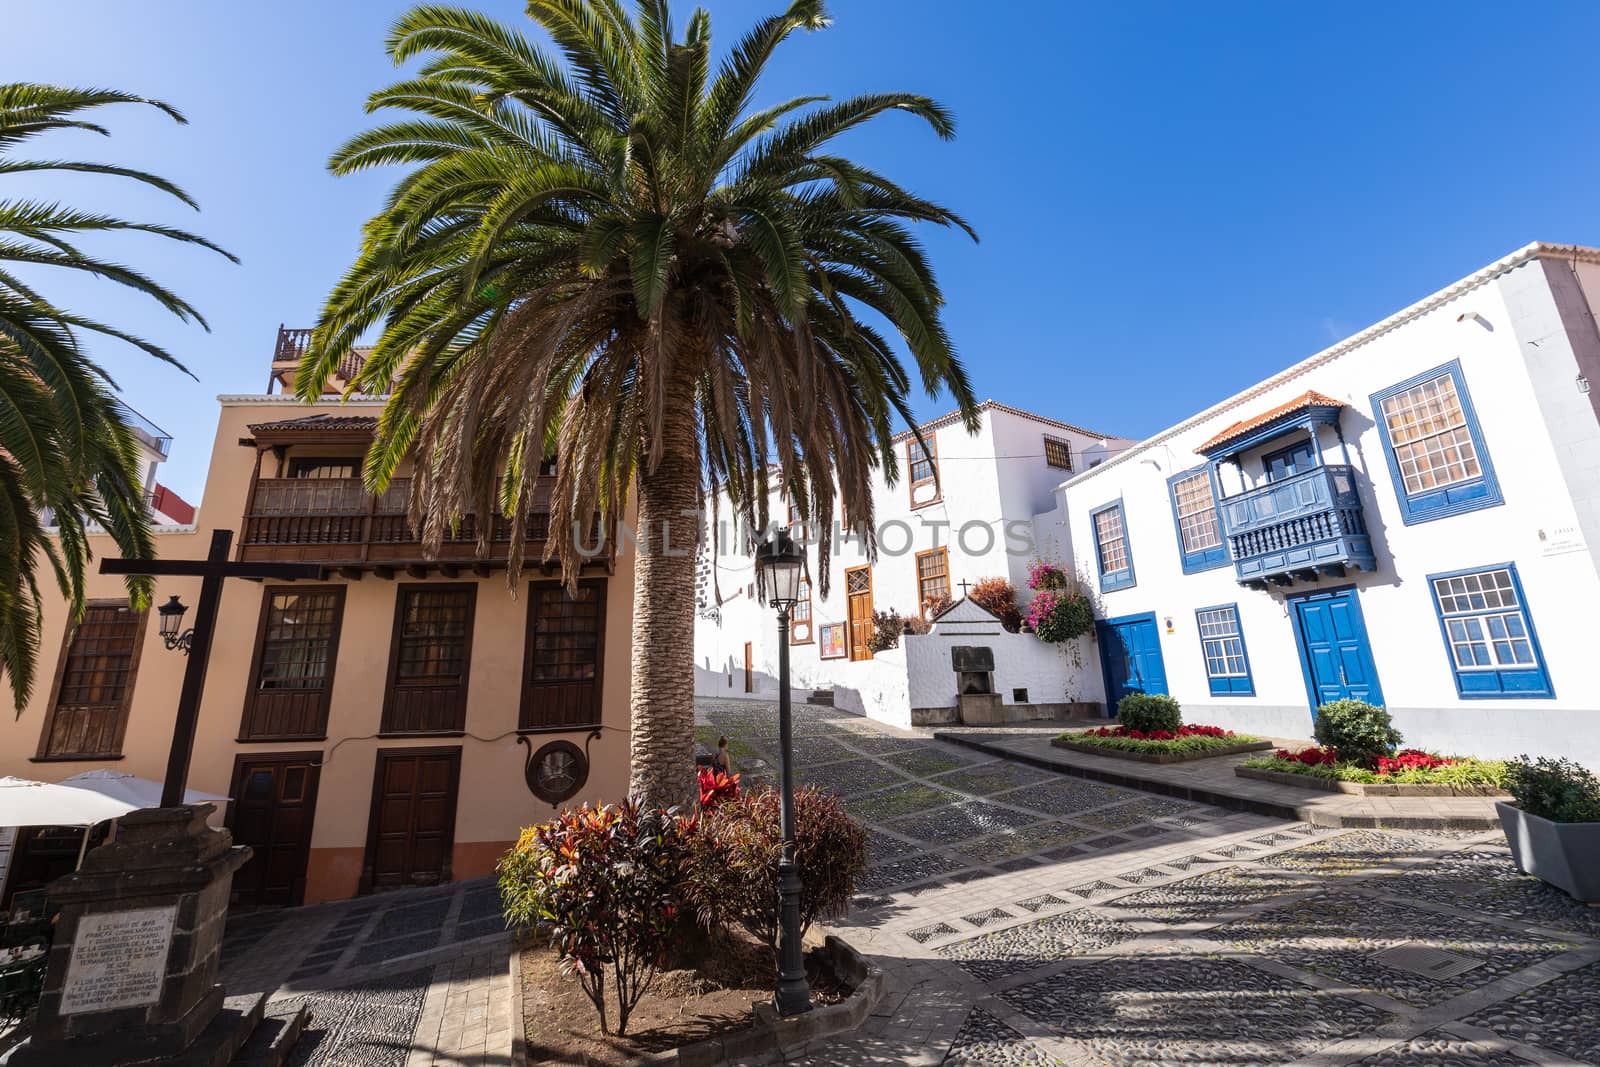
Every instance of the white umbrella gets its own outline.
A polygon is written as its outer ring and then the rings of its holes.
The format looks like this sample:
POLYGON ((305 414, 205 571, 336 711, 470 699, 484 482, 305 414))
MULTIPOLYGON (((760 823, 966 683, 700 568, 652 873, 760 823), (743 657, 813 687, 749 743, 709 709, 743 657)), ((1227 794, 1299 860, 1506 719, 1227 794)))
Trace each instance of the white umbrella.
MULTIPOLYGON (((82 773, 59 783, 47 783, 11 777, 0 778, 0 826, 90 825, 119 817, 137 809, 159 806, 161 784, 116 771, 98 770, 82 773)), ((185 803, 223 801, 227 798, 195 790, 185 792, 185 803)))
MULTIPOLYGON (((62 781, 60 785, 95 793, 126 805, 126 811, 159 807, 163 788, 162 783, 123 772, 107 769, 98 769, 79 773, 62 781)), ((194 789, 187 789, 184 794, 184 804, 195 804, 207 802, 225 803, 229 798, 194 789)))

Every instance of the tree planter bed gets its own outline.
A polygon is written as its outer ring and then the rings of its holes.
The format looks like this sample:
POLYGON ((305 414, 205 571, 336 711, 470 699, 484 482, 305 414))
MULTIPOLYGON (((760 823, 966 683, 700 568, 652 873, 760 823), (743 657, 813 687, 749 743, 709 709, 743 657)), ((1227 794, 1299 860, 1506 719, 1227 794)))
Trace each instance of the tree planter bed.
POLYGON ((1269 750, 1276 747, 1274 743, 1269 741, 1242 742, 1238 744, 1188 752, 1137 752, 1054 737, 1051 741, 1052 746, 1080 753, 1151 764, 1171 764, 1269 750))
MULTIPOLYGON (((835 979, 849 990, 848 994, 832 1003, 819 1002, 810 1013, 790 1018, 779 1018, 769 1001, 747 1000, 751 1016, 746 1027, 730 1027, 699 1040, 653 1052, 635 1048, 631 1056, 622 1046, 624 1039, 606 1038, 606 1048, 584 1050, 592 1057, 583 1062, 632 1067, 713 1067, 796 1049, 822 1038, 859 1028, 877 1006, 885 990, 885 975, 839 937, 830 935, 812 953, 822 957, 835 979)), ((523 948, 515 945, 511 954, 512 994, 517 1004, 513 1067, 528 1067, 533 1064, 576 1061, 565 1058, 549 1059, 550 1048, 530 1047, 531 1030, 539 1030, 539 1041, 548 1045, 553 1037, 545 1020, 531 1020, 522 1014, 536 1007, 524 978, 523 948)), ((640 1031, 640 1037, 658 1046, 672 1040, 669 1033, 640 1031)), ((702 1025, 701 1033, 712 1027, 702 1025)))
POLYGON ((1600 822, 1556 822, 1521 810, 1513 804, 1500 802, 1495 805, 1513 857, 1519 869, 1561 889, 1579 901, 1600 907, 1600 822))
POLYGON ((1509 797, 1504 790, 1494 786, 1398 783, 1367 783, 1351 782, 1304 774, 1238 766, 1234 772, 1237 776, 1305 789, 1365 796, 1412 797, 1509 797))

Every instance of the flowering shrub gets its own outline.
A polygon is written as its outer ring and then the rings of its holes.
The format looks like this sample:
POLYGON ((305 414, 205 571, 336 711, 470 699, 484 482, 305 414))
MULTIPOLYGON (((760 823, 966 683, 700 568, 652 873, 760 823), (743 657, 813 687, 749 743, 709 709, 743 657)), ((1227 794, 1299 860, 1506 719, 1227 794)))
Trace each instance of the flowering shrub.
POLYGON ((536 928, 549 933, 564 972, 576 977, 597 1011, 602 1032, 610 1033, 606 1010, 608 972, 618 1015, 617 1033, 625 1036, 630 1013, 654 980, 682 906, 681 887, 687 855, 684 838, 694 824, 681 821, 671 810, 647 809, 632 800, 621 804, 563 810, 553 821, 523 830, 516 845, 502 858, 497 868, 502 902, 507 921, 522 929, 536 928))
POLYGON ((1066 572, 1053 564, 1037 561, 1030 566, 1028 585, 1035 593, 1024 618, 1026 628, 1047 643, 1061 643, 1092 632, 1094 622, 1093 604, 1066 572))
MULTIPOLYGON (((701 818, 689 844, 690 861, 685 872, 684 889, 704 925, 735 921, 770 946, 776 946, 778 927, 778 867, 782 851, 779 793, 760 788, 724 802, 701 818)), ((803 874, 801 900, 802 929, 808 928, 817 917, 843 914, 866 867, 866 833, 834 795, 809 786, 795 794, 796 861, 803 874)))
POLYGON ((948 595, 941 594, 924 598, 921 603, 921 621, 930 622, 944 612, 953 603, 948 595))
POLYGON ((718 806, 723 800, 737 797, 740 791, 738 774, 729 775, 715 770, 709 767, 700 767, 698 773, 699 795, 700 808, 708 812, 718 806))
POLYGON ((869 649, 875 653, 898 647, 900 638, 907 627, 906 622, 895 609, 887 611, 875 611, 873 618, 873 631, 866 642, 869 649))
POLYGON ((1084 736, 1111 737, 1128 737, 1141 740, 1172 740, 1188 737, 1210 737, 1214 738, 1235 737, 1235 732, 1211 725, 1182 725, 1174 732, 1163 729, 1157 729, 1149 732, 1123 726, 1107 727, 1086 731, 1084 736))
POLYGON ((999 577, 981 578, 971 589, 968 598, 998 618, 1006 631, 1016 633, 1021 629, 1022 616, 1016 602, 1016 590, 1007 579, 999 577))
POLYGON ((1028 584, 1030 589, 1037 591, 1066 589, 1071 583, 1070 576, 1060 567, 1041 561, 1036 561, 1030 565, 1028 584))
POLYGON ((1340 759, 1331 747, 1313 747, 1297 753, 1281 748, 1271 757, 1248 760, 1242 766, 1333 780, 1369 784, 1423 784, 1498 788, 1505 786, 1508 774, 1506 763, 1463 756, 1445 757, 1415 749, 1404 750, 1391 757, 1379 757, 1376 770, 1340 759))
POLYGON ((1160 728, 1146 730, 1119 725, 1060 735, 1065 740, 1105 750, 1174 756, 1183 755, 1199 755, 1232 748, 1237 745, 1258 742, 1258 738, 1246 735, 1237 735, 1232 731, 1209 725, 1182 725, 1176 731, 1160 728))
POLYGON ((1314 737, 1322 745, 1337 749, 1341 759, 1375 771, 1379 757, 1391 757, 1403 736, 1393 727, 1391 717, 1383 707, 1356 700, 1339 700, 1320 705, 1314 727, 1314 737))
POLYGON ((1117 705, 1117 722, 1131 730, 1135 729, 1145 731, 1164 730, 1175 734, 1182 724, 1181 707, 1173 697, 1163 694, 1134 693, 1122 698, 1117 705))

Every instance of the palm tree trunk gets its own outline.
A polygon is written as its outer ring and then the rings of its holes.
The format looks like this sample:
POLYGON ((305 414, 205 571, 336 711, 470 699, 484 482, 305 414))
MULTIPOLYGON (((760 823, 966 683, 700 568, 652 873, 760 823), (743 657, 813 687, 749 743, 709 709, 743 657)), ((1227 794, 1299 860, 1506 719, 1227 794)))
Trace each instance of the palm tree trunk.
POLYGON ((665 439, 665 454, 653 473, 642 468, 637 476, 639 549, 635 565, 632 661, 630 795, 652 805, 690 807, 696 798, 693 730, 695 585, 700 469, 692 383, 669 398, 659 431, 665 439))

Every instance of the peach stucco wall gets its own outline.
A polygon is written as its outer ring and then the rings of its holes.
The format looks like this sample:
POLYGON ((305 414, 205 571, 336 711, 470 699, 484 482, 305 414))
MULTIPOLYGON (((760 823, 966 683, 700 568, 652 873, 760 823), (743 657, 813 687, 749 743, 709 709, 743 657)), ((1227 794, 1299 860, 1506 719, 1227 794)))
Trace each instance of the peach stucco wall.
MULTIPOLYGON (((225 584, 189 779, 189 786, 226 795, 238 753, 321 751, 322 765, 305 897, 308 903, 356 893, 366 842, 377 749, 458 745, 463 749, 452 872, 458 879, 487 873, 522 826, 549 816, 551 808, 530 795, 523 778, 524 749, 516 738, 527 606, 526 595, 513 597, 502 571, 474 580, 469 572, 451 581, 478 581, 465 737, 378 738, 396 596, 402 580, 328 578, 348 587, 325 741, 242 744, 236 742, 264 592, 263 584, 236 579, 225 584)), ((21 714, 0 714, 0 774, 53 781, 101 765, 160 780, 164 773, 185 656, 164 649, 150 612, 121 761, 35 761, 65 630, 65 611, 58 598, 48 604, 36 689, 21 714)), ((224 400, 196 530, 159 534, 159 553, 166 558, 203 557, 214 527, 240 530, 256 450, 236 443, 250 436, 247 425, 333 409, 342 414, 375 414, 377 407, 351 404, 312 408, 255 398, 224 400)), ((585 789, 570 802, 617 799, 626 794, 633 557, 623 548, 608 585, 602 694, 604 735, 589 746, 593 766, 585 789)), ((192 608, 198 596, 198 579, 161 579, 156 602, 176 592, 192 608)), ((95 599, 122 595, 121 580, 94 574, 89 591, 95 599)), ((524 593, 530 580, 549 581, 535 566, 525 572, 519 587, 524 593)), ((102 537, 95 545, 97 555, 115 554, 115 547, 102 537)), ((583 747, 583 733, 562 735, 583 747)))

